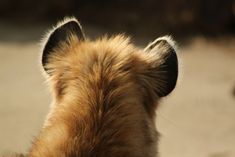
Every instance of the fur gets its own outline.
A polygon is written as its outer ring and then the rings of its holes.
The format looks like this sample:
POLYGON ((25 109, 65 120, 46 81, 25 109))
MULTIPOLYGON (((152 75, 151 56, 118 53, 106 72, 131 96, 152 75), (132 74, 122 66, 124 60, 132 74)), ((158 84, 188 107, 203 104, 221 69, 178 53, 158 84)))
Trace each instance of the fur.
POLYGON ((133 45, 128 38, 123 35, 119 35, 111 37, 103 37, 94 41, 86 39, 82 40, 76 34, 68 34, 68 40, 59 42, 53 49, 53 52, 47 53, 47 63, 43 65, 47 74, 47 78, 52 91, 54 100, 52 104, 50 112, 40 133, 35 140, 28 154, 29 157, 133 157, 155 157, 157 154, 157 149, 158 133, 155 126, 155 110, 161 97, 167 95, 175 88, 176 79, 171 87, 168 71, 174 71, 169 74, 177 76, 175 69, 177 69, 177 59, 175 54, 170 61, 174 60, 174 65, 173 69, 166 68, 168 64, 167 58, 170 58, 175 51, 172 45, 173 40, 169 38, 156 40, 167 40, 160 45, 149 47, 143 50, 133 45))

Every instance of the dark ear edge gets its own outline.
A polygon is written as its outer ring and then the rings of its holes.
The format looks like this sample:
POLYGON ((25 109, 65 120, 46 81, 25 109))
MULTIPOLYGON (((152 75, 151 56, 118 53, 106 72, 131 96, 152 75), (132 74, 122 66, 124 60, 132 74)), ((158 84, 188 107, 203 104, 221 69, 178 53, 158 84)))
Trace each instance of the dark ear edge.
POLYGON ((48 58, 49 56, 58 45, 62 42, 69 42, 69 37, 72 35, 70 34, 75 35, 81 40, 85 40, 85 36, 82 30, 82 28, 79 22, 74 18, 68 18, 57 24, 57 25, 49 34, 46 40, 46 43, 43 49, 42 60, 42 64, 44 68, 45 71, 47 71, 47 69, 45 69, 45 67, 48 62, 48 58))
POLYGON ((177 58, 175 42, 171 39, 171 37, 166 36, 157 39, 146 48, 145 51, 160 51, 155 53, 159 53, 160 57, 161 57, 162 63, 160 66, 160 68, 158 68, 155 70, 163 72, 162 75, 164 75, 164 81, 163 89, 160 90, 158 89, 155 90, 158 96, 162 97, 166 96, 173 91, 176 85, 178 77, 178 58, 177 58))
MULTIPOLYGON (((166 71, 166 89, 160 94, 158 95, 162 96, 162 97, 167 95, 173 91, 176 85, 178 77, 178 60, 175 49, 171 47, 170 49, 169 47, 169 52, 164 57, 165 62, 164 63, 161 67, 161 68, 162 71, 166 71)), ((165 40, 164 42, 166 42, 165 40)))

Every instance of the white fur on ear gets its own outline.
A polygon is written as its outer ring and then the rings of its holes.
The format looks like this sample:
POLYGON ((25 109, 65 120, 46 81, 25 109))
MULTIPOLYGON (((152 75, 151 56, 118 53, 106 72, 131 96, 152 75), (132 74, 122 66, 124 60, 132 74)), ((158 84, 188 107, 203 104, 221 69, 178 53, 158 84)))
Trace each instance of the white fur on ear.
MULTIPOLYGON (((52 32, 58 28, 71 21, 75 21, 79 26, 81 29, 82 31, 83 29, 79 21, 74 17, 64 17, 64 19, 60 21, 56 24, 57 25, 53 27, 52 32)), ((85 35, 83 31, 82 32, 82 33, 85 38, 85 35)))
POLYGON ((167 41, 168 44, 176 51, 177 51, 177 46, 175 42, 172 38, 171 36, 165 35, 167 36, 160 37, 155 40, 148 45, 144 50, 145 51, 149 50, 147 49, 152 49, 157 43, 159 41, 163 40, 167 41))
POLYGON ((164 37, 160 37, 156 39, 156 42, 161 40, 165 40, 166 41, 175 49, 177 49, 177 46, 175 42, 172 38, 171 36, 162 36, 164 37))
POLYGON ((45 67, 47 67, 46 64, 48 64, 48 59, 51 54, 56 52, 53 51, 57 46, 58 48, 60 44, 64 42, 65 43, 69 44, 69 43, 71 39, 70 38, 73 34, 74 38, 76 36, 79 41, 83 41, 85 40, 85 36, 83 32, 80 24, 76 18, 72 17, 67 17, 62 20, 63 21, 58 22, 56 26, 55 26, 49 31, 48 32, 44 38, 44 40, 42 43, 42 52, 41 63, 45 71, 47 71, 49 75, 49 70, 45 67))
POLYGON ((80 28, 82 26, 80 25, 78 20, 74 17, 64 17, 63 19, 56 24, 56 26, 54 26, 55 29, 69 22, 70 21, 75 21, 79 24, 80 28))
MULTIPOLYGON (((54 26, 53 25, 51 29, 47 30, 43 36, 40 41, 41 52, 42 52, 45 45, 48 39, 53 32, 57 29, 70 21, 74 21, 78 24, 82 31, 83 29, 79 21, 74 17, 65 17, 55 25, 54 26)), ((82 32, 82 33, 85 38, 85 35, 83 31, 82 32)))
POLYGON ((178 69, 181 69, 178 72, 177 86, 178 85, 180 85, 183 77, 184 66, 183 59, 182 61, 179 51, 180 53, 180 47, 179 49, 178 45, 170 35, 168 35, 161 37, 157 38, 154 42, 155 43, 158 41, 163 40, 167 41, 173 48, 177 54, 178 62, 178 69))
POLYGON ((153 69, 149 70, 153 73, 148 77, 152 78, 153 82, 152 83, 155 87, 154 89, 156 94, 160 97, 162 97, 166 96, 173 91, 176 85, 178 77, 178 58, 176 52, 176 45, 173 39, 169 36, 165 36, 158 38, 147 46, 144 50, 145 51, 147 56, 148 56, 150 67, 153 69), (161 83, 159 87, 159 82, 161 82, 161 83))

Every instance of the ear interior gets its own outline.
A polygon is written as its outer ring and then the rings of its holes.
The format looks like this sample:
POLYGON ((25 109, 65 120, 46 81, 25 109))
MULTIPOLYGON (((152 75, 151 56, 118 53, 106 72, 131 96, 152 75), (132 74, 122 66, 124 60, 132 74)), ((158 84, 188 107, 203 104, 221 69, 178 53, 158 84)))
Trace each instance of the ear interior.
POLYGON ((78 39, 83 40, 85 39, 85 37, 81 27, 79 23, 76 19, 69 19, 71 20, 66 20, 66 22, 63 22, 57 25, 57 26, 52 32, 49 36, 44 47, 43 51, 42 60, 42 64, 45 70, 47 71, 47 69, 45 67, 48 62, 48 59, 51 54, 51 53, 55 53, 53 50, 57 47, 63 42, 65 42, 69 44, 69 39, 71 36, 72 35, 77 36, 78 39))
POLYGON ((150 53, 156 55, 157 57, 156 56, 157 59, 152 61, 153 68, 150 71, 151 75, 150 78, 155 80, 153 81, 152 82, 154 87, 153 87, 156 94, 161 97, 165 96, 172 92, 173 89, 175 88, 178 76, 178 62, 175 45, 173 40, 169 37, 161 37, 163 38, 159 38, 150 44, 145 48, 146 53, 150 53), (156 64, 155 62, 160 62, 160 64, 156 64))

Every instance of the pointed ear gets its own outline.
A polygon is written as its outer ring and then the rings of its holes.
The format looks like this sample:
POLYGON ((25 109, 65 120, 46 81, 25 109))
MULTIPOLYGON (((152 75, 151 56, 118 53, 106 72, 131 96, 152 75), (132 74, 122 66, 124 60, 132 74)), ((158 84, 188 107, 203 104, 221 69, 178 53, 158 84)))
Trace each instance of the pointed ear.
POLYGON ((54 50, 58 47, 59 47, 61 43, 65 43, 69 44, 70 37, 72 36, 72 35, 77 37, 80 40, 84 40, 85 38, 85 36, 82 30, 82 28, 79 22, 74 18, 70 19, 66 19, 58 24, 57 25, 49 34, 46 40, 46 43, 43 49, 42 60, 42 64, 45 71, 47 71, 46 66, 46 65, 48 62, 49 57, 52 53, 56 53, 54 50))
POLYGON ((144 51, 150 56, 150 60, 149 65, 150 63, 150 69, 146 70, 149 72, 145 75, 149 75, 147 77, 152 85, 155 93, 159 96, 162 97, 167 95, 175 88, 178 76, 178 61, 176 52, 175 43, 170 37, 166 36, 157 39, 146 47, 144 51))

